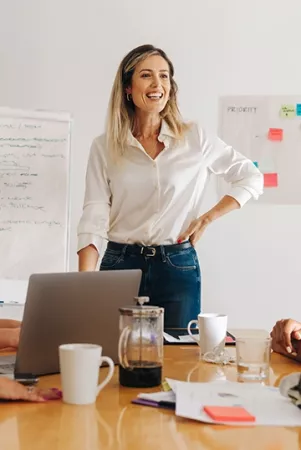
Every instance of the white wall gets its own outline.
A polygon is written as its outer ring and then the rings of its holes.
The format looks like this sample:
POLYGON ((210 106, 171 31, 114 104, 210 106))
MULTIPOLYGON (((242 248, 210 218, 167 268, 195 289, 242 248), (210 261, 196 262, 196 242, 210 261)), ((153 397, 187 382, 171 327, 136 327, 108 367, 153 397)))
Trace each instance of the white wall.
MULTIPOLYGON (((176 67, 176 78, 180 87, 180 106, 185 117, 199 119, 207 128, 217 130, 217 104, 219 95, 239 94, 301 94, 300 30, 301 8, 300 0, 275 1, 271 0, 154 0, 147 3, 140 0, 53 0, 49 2, 38 0, 0 0, 0 106, 69 110, 74 116, 72 164, 71 269, 77 269, 76 230, 82 207, 86 163, 92 137, 102 132, 109 94, 117 66, 125 53, 135 46, 145 43, 152 43, 161 47, 169 54, 176 67)), ((299 282, 301 275, 301 207, 247 205, 244 209, 221 219, 208 229, 198 248, 203 274, 203 305, 205 311, 226 311, 232 327, 259 327, 270 328, 274 321, 283 316, 295 316, 301 320, 299 282)), ((213 184, 208 190, 204 210, 217 200, 213 184)))

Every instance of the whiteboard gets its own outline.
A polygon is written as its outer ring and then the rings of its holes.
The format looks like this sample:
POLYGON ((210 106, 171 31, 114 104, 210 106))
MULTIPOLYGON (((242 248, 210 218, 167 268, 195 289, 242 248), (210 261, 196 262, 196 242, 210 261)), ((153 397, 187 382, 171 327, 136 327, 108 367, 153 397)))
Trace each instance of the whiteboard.
POLYGON ((10 284, 16 280, 27 280, 32 273, 62 272, 68 269, 69 223, 69 181, 71 116, 67 113, 57 113, 38 111, 29 111, 6 108, 0 108, 0 280, 3 288, 5 279, 10 284))
MULTIPOLYGON (((229 96, 221 97, 219 103, 219 136, 227 143, 253 161, 264 175, 264 194, 259 198, 258 203, 286 205, 301 204, 301 95, 289 96, 229 96)), ((226 182, 219 180, 219 194, 224 194, 227 189, 226 182)))

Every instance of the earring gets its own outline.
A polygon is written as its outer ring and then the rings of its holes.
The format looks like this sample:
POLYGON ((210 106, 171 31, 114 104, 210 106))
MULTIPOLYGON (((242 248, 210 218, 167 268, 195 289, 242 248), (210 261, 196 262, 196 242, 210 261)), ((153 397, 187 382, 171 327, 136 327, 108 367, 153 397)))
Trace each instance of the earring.
POLYGON ((128 103, 131 99, 131 94, 127 93, 126 96, 128 103))

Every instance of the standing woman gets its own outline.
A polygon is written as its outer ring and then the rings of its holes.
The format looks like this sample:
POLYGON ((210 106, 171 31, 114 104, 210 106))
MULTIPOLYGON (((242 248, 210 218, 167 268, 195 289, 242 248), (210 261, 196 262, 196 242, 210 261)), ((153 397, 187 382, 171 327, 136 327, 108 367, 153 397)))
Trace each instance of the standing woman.
POLYGON ((145 45, 134 49, 124 57, 117 72, 113 86, 109 106, 106 133, 93 141, 87 168, 85 197, 83 213, 78 228, 79 271, 95 271, 99 255, 105 250, 99 270, 141 269, 143 273, 139 295, 150 296, 150 304, 165 307, 165 328, 184 328, 200 311, 201 277, 198 259, 194 246, 210 223, 225 214, 242 206, 252 197, 257 199, 263 189, 263 177, 253 163, 216 137, 211 138, 195 123, 184 123, 180 115, 177 104, 177 87, 174 77, 174 67, 164 51, 151 45, 145 45), (201 204, 204 190, 211 173, 222 177, 232 185, 229 192, 220 202, 205 214, 201 215, 201 204))

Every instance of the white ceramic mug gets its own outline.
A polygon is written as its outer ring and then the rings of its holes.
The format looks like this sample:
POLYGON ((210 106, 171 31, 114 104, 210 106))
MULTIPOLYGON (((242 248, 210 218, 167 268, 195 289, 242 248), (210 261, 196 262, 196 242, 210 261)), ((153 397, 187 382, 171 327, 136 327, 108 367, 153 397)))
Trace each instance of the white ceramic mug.
POLYGON ((222 314, 208 313, 202 313, 198 315, 198 320, 191 320, 188 325, 187 328, 189 335, 197 342, 200 347, 201 356, 208 352, 213 352, 216 348, 220 348, 222 350, 225 344, 225 340, 227 331, 227 315, 222 314), (199 331, 199 335, 192 334, 191 329, 191 325, 195 323, 198 327, 199 331))
POLYGON ((91 344, 66 344, 59 346, 59 357, 63 396, 63 400, 65 403, 81 405, 94 403, 99 393, 110 380, 114 372, 114 363, 111 358, 102 355, 102 346, 91 344), (109 371, 104 381, 98 386, 99 368, 103 362, 107 362, 109 366, 109 371))

